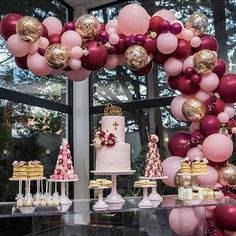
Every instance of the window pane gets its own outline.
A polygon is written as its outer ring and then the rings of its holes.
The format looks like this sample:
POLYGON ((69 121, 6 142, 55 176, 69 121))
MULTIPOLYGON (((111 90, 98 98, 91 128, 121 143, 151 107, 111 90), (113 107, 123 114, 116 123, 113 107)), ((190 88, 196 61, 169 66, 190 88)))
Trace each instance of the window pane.
POLYGON ((14 160, 22 160, 26 161, 33 160, 39 160, 44 164, 45 176, 49 177, 53 172, 57 158, 62 137, 65 137, 66 129, 66 114, 61 113, 54 111, 40 108, 19 103, 16 103, 4 100, 0 100, 0 187, 2 191, 0 191, 0 201, 6 201, 13 200, 17 192, 18 188, 16 182, 9 182, 9 178, 12 176, 12 164, 14 160))
MULTIPOLYGON (((65 77, 61 76, 53 76, 51 75, 42 77, 36 76, 32 73, 27 70, 23 70, 16 66, 14 57, 9 53, 6 47, 6 42, 0 35, 0 87, 5 88, 24 93, 33 95, 39 97, 63 103, 66 103, 66 81, 65 77)), ((67 9, 57 2, 52 0, 48 1, 33 1, 27 0, 23 1, 13 0, 10 1, 6 0, 1 1, 0 16, 1 18, 5 15, 12 12, 16 12, 23 15, 23 16, 27 15, 35 17, 41 21, 48 16, 56 16, 64 23, 67 19, 67 9)))

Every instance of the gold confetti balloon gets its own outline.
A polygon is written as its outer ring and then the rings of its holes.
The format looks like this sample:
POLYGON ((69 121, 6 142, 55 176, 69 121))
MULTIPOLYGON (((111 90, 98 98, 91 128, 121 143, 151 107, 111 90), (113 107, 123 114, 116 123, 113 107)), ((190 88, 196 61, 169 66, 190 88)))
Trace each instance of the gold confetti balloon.
POLYGON ((195 98, 189 98, 183 103, 182 108, 182 112, 184 117, 188 120, 194 122, 196 122, 202 119, 205 115, 207 110, 205 104, 200 101, 199 99, 195 98))
POLYGON ((68 66, 71 57, 70 54, 70 50, 63 45, 61 44, 54 44, 50 46, 49 46, 46 51, 44 56, 49 66, 54 69, 62 69, 68 66))
POLYGON ((200 12, 195 12, 189 17, 186 23, 186 28, 191 30, 193 32, 194 36, 200 36, 206 32, 208 25, 208 19, 206 15, 200 12))
POLYGON ((145 67, 146 63, 147 63, 148 55, 146 49, 141 46, 137 45, 133 45, 128 48, 127 49, 125 52, 124 57, 126 65, 132 70, 137 71, 138 71, 145 67))
POLYGON ((198 185, 196 176, 186 175, 177 175, 181 172, 179 171, 178 171, 175 176, 174 178, 174 182, 176 187, 189 187, 196 186, 198 185))
POLYGON ((200 74, 208 73, 212 71, 213 70, 215 66, 217 61, 217 57, 216 53, 210 50, 202 50, 198 52, 194 55, 193 62, 193 66, 196 72, 200 74))
POLYGON ((235 186, 236 184, 236 166, 235 166, 231 164, 225 164, 227 165, 220 166, 217 168, 218 176, 218 182, 224 186, 235 186))
POLYGON ((18 22, 16 26, 16 31, 19 37, 25 41, 28 42, 34 42, 38 39, 39 39, 42 34, 43 29, 42 25, 38 20, 33 17, 29 16, 24 16, 26 17, 22 17, 18 22))
POLYGON ((87 39, 91 39, 95 38, 98 34, 99 32, 100 24, 98 20, 95 16, 89 14, 85 14, 78 18, 78 19, 75 24, 75 30, 79 33, 82 38, 87 39))

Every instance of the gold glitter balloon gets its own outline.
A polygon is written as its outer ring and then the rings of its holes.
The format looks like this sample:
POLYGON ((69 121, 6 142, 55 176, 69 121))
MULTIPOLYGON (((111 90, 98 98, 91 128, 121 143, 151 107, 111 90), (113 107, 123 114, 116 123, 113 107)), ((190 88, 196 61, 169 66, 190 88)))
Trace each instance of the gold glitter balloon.
POLYGON ((91 39, 95 38, 98 34, 99 32, 100 24, 96 17, 92 15, 88 14, 85 14, 78 18, 78 19, 75 24, 75 30, 79 33, 82 38, 87 39, 91 39))
POLYGON ((70 58, 71 58, 69 49, 64 46, 65 45, 59 44, 54 44, 50 46, 49 46, 46 51, 44 56, 49 66, 54 69, 62 69, 68 66, 70 58))
POLYGON ((211 72, 214 68, 216 64, 217 58, 217 57, 216 53, 210 50, 202 50, 198 52, 194 55, 193 62, 193 66, 196 72, 201 74, 206 73, 207 73, 211 72))
POLYGON ((43 29, 42 25, 38 20, 33 17, 27 16, 23 17, 18 21, 18 22, 16 26, 16 31, 19 37, 25 41, 28 42, 33 42, 40 38, 40 37, 42 34, 43 29))
POLYGON ((224 186, 235 186, 236 184, 236 166, 235 166, 231 164, 225 164, 227 165, 220 166, 217 168, 218 176, 218 182, 224 186))
POLYGON ((186 28, 191 30, 195 36, 200 36, 206 32, 208 25, 208 19, 206 15, 202 13, 198 12, 195 12, 189 17, 186 23, 186 28))
POLYGON ((132 45, 134 46, 130 46, 125 52, 124 57, 126 65, 132 70, 136 71, 140 70, 145 67, 146 63, 147 63, 148 55, 146 50, 142 46, 136 45, 132 45))
POLYGON ((179 175, 177 174, 181 172, 179 171, 178 171, 175 176, 174 178, 174 182, 176 187, 188 187, 197 186, 198 184, 197 178, 196 176, 186 175, 179 175))
POLYGON ((196 122, 200 120, 205 116, 206 112, 206 108, 205 104, 200 101, 199 99, 193 98, 189 98, 183 103, 182 108, 182 112, 184 117, 188 120, 194 122, 196 122))

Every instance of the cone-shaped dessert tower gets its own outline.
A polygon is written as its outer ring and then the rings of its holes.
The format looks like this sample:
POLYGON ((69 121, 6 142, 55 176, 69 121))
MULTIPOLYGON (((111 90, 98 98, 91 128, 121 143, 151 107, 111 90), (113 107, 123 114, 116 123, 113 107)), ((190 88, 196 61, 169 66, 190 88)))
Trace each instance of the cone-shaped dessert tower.
POLYGON ((62 143, 60 147, 60 151, 58 157, 54 171, 54 174, 49 178, 56 180, 63 180, 76 179, 78 178, 77 174, 74 173, 74 171, 72 159, 69 145, 67 139, 63 139, 62 143))
POLYGON ((157 143, 159 139, 157 135, 151 134, 149 137, 149 141, 147 145, 147 153, 146 157, 147 157, 146 161, 145 170, 145 177, 160 177, 164 175, 163 168, 161 164, 159 150, 157 146, 157 143))

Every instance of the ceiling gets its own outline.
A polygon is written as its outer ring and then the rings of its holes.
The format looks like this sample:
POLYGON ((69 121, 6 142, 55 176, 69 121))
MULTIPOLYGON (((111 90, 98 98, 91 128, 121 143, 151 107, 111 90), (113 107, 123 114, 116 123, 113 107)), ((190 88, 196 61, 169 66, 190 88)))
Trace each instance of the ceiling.
POLYGON ((87 8, 91 8, 96 7, 100 5, 102 5, 112 2, 114 2, 114 0, 63 0, 67 3, 74 8, 82 6, 87 8))

